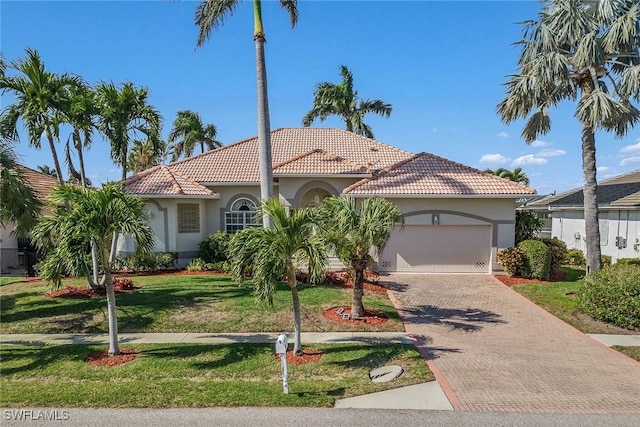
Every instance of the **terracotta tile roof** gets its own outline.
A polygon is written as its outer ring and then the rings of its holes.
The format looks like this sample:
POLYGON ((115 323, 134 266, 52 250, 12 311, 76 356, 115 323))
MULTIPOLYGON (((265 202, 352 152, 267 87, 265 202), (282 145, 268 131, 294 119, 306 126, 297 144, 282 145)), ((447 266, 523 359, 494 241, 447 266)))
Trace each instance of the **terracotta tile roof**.
POLYGON ((535 190, 525 186, 434 155, 427 153, 420 153, 381 172, 373 178, 362 180, 343 190, 343 194, 382 195, 386 196, 399 195, 514 195, 535 194, 535 190))
MULTIPOLYGON (((636 170, 598 183, 597 194, 597 198, 599 207, 629 207, 640 206, 640 170, 636 170)), ((578 188, 539 200, 527 204, 527 208, 531 208, 566 207, 580 208, 584 206, 584 197, 582 188, 578 188)))
POLYGON ((17 165, 18 169, 20 169, 28 186, 32 189, 36 198, 41 201, 45 202, 47 198, 55 187, 59 185, 58 179, 49 175, 42 173, 21 165, 17 165))
POLYGON ((133 194, 156 195, 179 195, 202 196, 216 196, 218 195, 206 187, 175 171, 166 166, 161 165, 135 175, 129 178, 125 181, 128 192, 133 194))
MULTIPOLYGON (((272 165, 279 165, 315 149, 319 149, 350 162, 373 169, 383 169, 411 156, 411 153, 350 132, 331 128, 307 128, 283 128, 272 131, 271 135, 272 155, 272 165)), ((200 183, 231 182, 259 182, 258 151, 257 136, 168 165, 172 169, 200 183)), ((300 173, 318 173, 311 169, 305 171, 301 166, 312 166, 313 162, 299 163, 300 173)))
POLYGON ((367 167, 355 163, 321 149, 315 149, 276 165, 273 168, 274 175, 278 176, 287 175, 341 175, 366 174, 371 172, 367 167))

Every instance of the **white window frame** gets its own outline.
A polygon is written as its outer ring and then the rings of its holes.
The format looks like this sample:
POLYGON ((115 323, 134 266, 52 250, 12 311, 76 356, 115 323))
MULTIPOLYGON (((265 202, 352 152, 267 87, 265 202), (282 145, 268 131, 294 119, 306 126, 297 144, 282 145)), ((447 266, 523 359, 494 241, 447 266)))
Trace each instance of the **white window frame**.
POLYGON ((257 215, 257 205, 250 199, 242 197, 237 199, 232 203, 229 211, 225 212, 225 230, 227 234, 232 234, 245 228, 252 227, 258 227, 262 225, 257 215))

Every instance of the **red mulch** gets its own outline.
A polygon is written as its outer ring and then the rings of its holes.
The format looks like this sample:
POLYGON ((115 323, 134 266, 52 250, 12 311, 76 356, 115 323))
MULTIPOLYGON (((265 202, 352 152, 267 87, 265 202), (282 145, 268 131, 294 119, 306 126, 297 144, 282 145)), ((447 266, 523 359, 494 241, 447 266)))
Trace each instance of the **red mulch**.
MULTIPOLYGON (((101 297, 105 295, 106 291, 104 287, 100 286, 94 289, 86 287, 67 286, 67 287, 54 291, 47 292, 44 297, 51 298, 85 299, 101 297)), ((123 285, 115 284, 114 289, 115 293, 131 293, 136 290, 141 288, 130 284, 123 285)))
POLYGON ((84 360, 87 363, 94 366, 115 366, 123 364, 131 361, 137 358, 139 353, 136 350, 120 348, 120 354, 111 356, 108 355, 108 350, 102 350, 93 352, 87 356, 84 360))
POLYGON ((521 284, 549 284, 555 282, 564 280, 566 274, 563 272, 557 272, 559 273, 552 274, 549 279, 545 281, 543 280, 534 279, 504 275, 495 275, 495 277, 505 285, 510 286, 521 284))
MULTIPOLYGON (((386 293, 387 291, 386 287, 376 284, 365 282, 363 285, 363 289, 377 293, 386 293)), ((354 284, 354 283, 350 280, 340 285, 345 287, 352 288, 353 288, 354 284)))
POLYGON ((324 311, 323 316, 327 319, 334 322, 347 325, 352 325, 356 324, 361 325, 374 326, 379 325, 388 321, 387 315, 379 311, 371 309, 365 309, 365 316, 358 318, 353 318, 351 315, 351 306, 336 306, 324 311), (343 311, 340 315, 336 312, 342 307, 343 311), (348 320, 343 317, 346 314, 350 315, 348 320))
MULTIPOLYGON (((297 365, 316 362, 321 358, 323 354, 317 350, 310 348, 303 349, 303 356, 296 356, 293 352, 293 350, 287 350, 286 356, 287 364, 292 364, 297 365)), ((280 361, 280 355, 276 354, 275 356, 278 361, 280 361)))

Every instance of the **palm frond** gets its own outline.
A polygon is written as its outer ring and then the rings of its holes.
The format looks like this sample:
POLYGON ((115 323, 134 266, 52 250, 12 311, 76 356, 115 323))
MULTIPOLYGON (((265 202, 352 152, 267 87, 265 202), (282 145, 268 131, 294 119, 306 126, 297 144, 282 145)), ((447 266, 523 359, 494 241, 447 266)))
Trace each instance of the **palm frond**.
POLYGON ((195 23, 199 28, 199 33, 196 46, 200 47, 209 39, 211 31, 216 29, 222 26, 227 16, 233 14, 240 0, 206 0, 200 2, 196 8, 195 17, 195 23))
POLYGON ((294 28, 297 22, 298 18, 297 0, 280 0, 281 7, 288 12, 290 19, 290 23, 292 28, 294 28))

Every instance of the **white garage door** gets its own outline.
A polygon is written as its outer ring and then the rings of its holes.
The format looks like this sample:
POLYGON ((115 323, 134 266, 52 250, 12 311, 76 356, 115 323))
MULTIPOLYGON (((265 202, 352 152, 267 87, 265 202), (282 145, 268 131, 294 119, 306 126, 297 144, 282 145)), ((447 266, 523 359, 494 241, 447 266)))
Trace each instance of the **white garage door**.
POLYGON ((456 272, 462 273, 483 272, 490 272, 491 234, 491 226, 486 226, 407 225, 402 229, 397 226, 379 259, 379 271, 416 272, 456 272))

